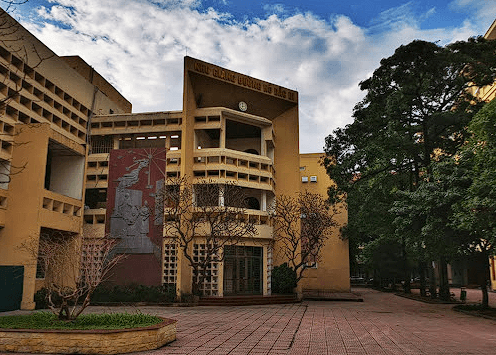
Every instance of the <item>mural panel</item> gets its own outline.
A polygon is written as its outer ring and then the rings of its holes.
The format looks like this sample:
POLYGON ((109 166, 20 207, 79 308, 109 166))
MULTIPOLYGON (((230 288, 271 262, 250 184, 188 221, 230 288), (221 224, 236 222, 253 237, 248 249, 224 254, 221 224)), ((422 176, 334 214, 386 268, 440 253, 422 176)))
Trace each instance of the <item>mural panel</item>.
MULTIPOLYGON (((108 179, 106 232, 120 241, 115 251, 119 253, 123 253, 131 255, 124 264, 132 264, 134 259, 133 254, 153 254, 157 262, 157 276, 160 280, 160 269, 162 234, 162 216, 156 215, 156 204, 162 202, 157 199, 160 191, 163 187, 166 165, 166 148, 147 148, 135 149, 129 149, 111 150, 109 161, 109 175, 108 179)), ((133 274, 138 274, 132 265, 123 265, 118 269, 133 270, 133 274)), ((126 275, 121 275, 127 280, 126 275)), ((133 281, 140 283, 138 279, 133 281)))

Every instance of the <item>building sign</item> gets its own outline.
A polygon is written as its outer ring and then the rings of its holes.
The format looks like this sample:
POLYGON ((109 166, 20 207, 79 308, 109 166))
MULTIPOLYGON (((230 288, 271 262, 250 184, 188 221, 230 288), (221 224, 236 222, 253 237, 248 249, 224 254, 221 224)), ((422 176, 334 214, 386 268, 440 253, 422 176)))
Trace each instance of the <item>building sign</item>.
POLYGON ((298 92, 279 86, 241 74, 229 70, 191 58, 187 58, 189 61, 189 69, 195 72, 205 75, 227 82, 254 90, 266 94, 296 103, 298 102, 298 92))
POLYGON ((142 149, 128 149, 114 150, 110 151, 107 205, 107 219, 106 232, 115 238, 121 239, 117 247, 118 251, 128 254, 150 254, 160 252, 160 247, 162 243, 162 216, 156 213, 160 208, 156 209, 157 200, 164 183, 166 154, 165 148, 147 148, 142 149))

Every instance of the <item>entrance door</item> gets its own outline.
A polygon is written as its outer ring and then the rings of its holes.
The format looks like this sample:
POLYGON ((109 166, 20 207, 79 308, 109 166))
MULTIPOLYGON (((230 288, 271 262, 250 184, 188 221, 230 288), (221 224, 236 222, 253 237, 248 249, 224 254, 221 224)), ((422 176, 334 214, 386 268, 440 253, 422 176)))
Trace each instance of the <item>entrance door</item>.
POLYGON ((224 295, 245 294, 262 294, 262 268, 263 256, 262 247, 238 246, 228 246, 223 249, 225 254, 224 261, 224 295))
POLYGON ((24 266, 0 266, 0 312, 6 311, 10 311, 20 309, 22 298, 23 290, 24 270, 24 266))

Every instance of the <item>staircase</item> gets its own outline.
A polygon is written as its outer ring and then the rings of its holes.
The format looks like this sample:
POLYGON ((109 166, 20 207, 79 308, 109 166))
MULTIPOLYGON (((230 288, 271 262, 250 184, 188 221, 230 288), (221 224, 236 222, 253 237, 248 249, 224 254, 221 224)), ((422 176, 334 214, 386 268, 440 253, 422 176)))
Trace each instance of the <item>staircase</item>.
POLYGON ((299 302, 295 293, 288 295, 272 295, 268 296, 258 295, 241 295, 218 297, 200 297, 198 305, 201 306, 233 306, 256 305, 281 304, 294 303, 299 302))

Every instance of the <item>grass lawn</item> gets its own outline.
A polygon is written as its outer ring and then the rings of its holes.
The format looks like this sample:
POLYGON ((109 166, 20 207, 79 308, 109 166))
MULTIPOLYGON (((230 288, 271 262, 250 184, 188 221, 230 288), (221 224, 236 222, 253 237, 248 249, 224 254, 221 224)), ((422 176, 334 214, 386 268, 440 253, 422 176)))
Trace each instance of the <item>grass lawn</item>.
POLYGON ((140 313, 134 314, 123 313, 105 314, 86 314, 80 315, 75 321, 61 321, 57 319, 57 316, 49 312, 37 312, 27 315, 0 316, 0 328, 21 329, 47 329, 70 330, 108 329, 121 329, 143 327, 154 325, 164 321, 160 317, 140 313))

